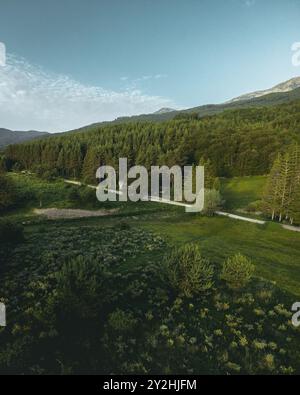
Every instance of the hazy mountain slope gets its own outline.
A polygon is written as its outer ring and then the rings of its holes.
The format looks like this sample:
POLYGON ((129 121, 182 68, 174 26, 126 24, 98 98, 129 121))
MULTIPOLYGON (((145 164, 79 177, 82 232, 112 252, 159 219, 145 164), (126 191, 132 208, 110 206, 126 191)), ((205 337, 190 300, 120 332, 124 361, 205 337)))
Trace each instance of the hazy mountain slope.
POLYGON ((145 121, 158 122, 170 120, 181 114, 190 113, 197 113, 199 117, 214 115, 222 112, 228 110, 240 109, 252 107, 264 107, 286 103, 300 99, 300 87, 292 91, 281 93, 274 93, 248 100, 244 100, 221 104, 210 104, 179 111, 173 111, 161 113, 144 114, 130 117, 121 117, 111 122, 104 122, 87 126, 83 128, 78 129, 78 131, 84 131, 86 128, 102 126, 114 123, 116 124, 132 122, 143 122, 145 121))
POLYGON ((206 105, 189 109, 182 112, 194 113, 194 112, 198 113, 199 117, 217 114, 226 110, 239 109, 243 108, 256 107, 260 107, 277 105, 287 103, 296 100, 300 99, 300 87, 292 91, 281 93, 273 93, 269 94, 259 97, 247 100, 236 101, 228 103, 221 104, 215 105, 206 105))
POLYGON ((45 132, 29 131, 13 131, 6 129, 1 129, 0 127, 0 150, 11 144, 15 144, 41 137, 48 135, 49 134, 45 132))
POLYGON ((177 111, 171 108, 164 108, 166 107, 162 108, 152 114, 162 114, 177 111))
POLYGON ((216 114, 225 110, 261 106, 266 106, 280 104, 299 99, 300 97, 300 77, 297 77, 279 84, 272 88, 267 90, 254 92, 244 95, 222 104, 210 104, 179 111, 168 109, 169 111, 158 112, 151 114, 146 114, 130 117, 122 117, 118 118, 113 122, 144 121, 162 121, 172 119, 179 113, 198 113, 199 117, 216 114))
POLYGON ((10 144, 17 143, 38 137, 58 135, 68 133, 79 132, 112 124, 118 124, 134 122, 142 122, 146 121, 153 122, 160 122, 170 120, 181 114, 195 113, 200 117, 215 115, 227 110, 250 108, 257 107, 265 107, 287 103, 300 99, 300 76, 291 80, 282 83, 268 90, 255 92, 244 95, 225 103, 219 104, 209 104, 183 110, 174 110, 170 108, 163 108, 151 114, 143 114, 134 116, 120 117, 112 121, 106 121, 89 125, 73 130, 62 133, 51 134, 36 132, 12 132, 0 128, 0 149, 10 144), (265 92, 272 92, 267 94, 262 94, 265 92), (251 97, 257 95, 259 97, 251 97), (295 87, 297 89, 291 89, 295 87), (273 91, 279 91, 274 93, 273 91))
POLYGON ((248 100, 266 95, 274 93, 280 93, 289 92, 298 88, 300 88, 300 77, 296 77, 289 80, 279 84, 269 89, 265 90, 257 91, 245 94, 233 99, 229 101, 229 103, 244 100, 248 100))

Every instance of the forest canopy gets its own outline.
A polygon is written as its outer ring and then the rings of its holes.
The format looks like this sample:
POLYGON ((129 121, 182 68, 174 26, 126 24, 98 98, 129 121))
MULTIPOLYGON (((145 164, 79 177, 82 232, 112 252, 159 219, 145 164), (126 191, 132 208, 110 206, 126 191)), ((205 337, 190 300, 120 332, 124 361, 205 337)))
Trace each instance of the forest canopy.
POLYGON ((35 171, 39 173, 55 176, 82 178, 89 182, 94 182, 96 169, 102 164, 116 166, 120 157, 127 157, 129 166, 137 164, 143 165, 148 168, 152 165, 176 165, 198 164, 201 157, 211 161, 216 175, 225 177, 266 174, 270 172, 273 163, 279 152, 283 151, 294 142, 299 142, 300 132, 300 100, 291 103, 267 108, 253 108, 228 111, 218 115, 198 119, 194 117, 182 118, 160 123, 142 122, 102 126, 92 126, 81 131, 58 135, 8 147, 6 153, 9 162, 20 168, 35 171))

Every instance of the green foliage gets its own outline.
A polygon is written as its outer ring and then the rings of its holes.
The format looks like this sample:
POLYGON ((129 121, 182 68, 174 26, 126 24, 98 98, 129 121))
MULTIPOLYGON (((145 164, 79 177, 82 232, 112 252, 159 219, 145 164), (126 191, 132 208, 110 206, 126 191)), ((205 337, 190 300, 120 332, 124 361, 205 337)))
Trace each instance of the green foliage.
POLYGON ((165 267, 168 280, 174 289, 185 296, 190 297, 196 294, 206 292, 212 289, 213 283, 214 268, 207 259, 203 258, 199 246, 192 244, 188 244, 180 248, 175 249, 166 260, 165 267))
MULTIPOLYGON (((154 218, 147 218, 140 224, 145 228, 163 235, 174 245, 193 242, 201 242, 201 249, 204 256, 221 265, 230 255, 234 255, 237 251, 251 259, 255 263, 257 276, 276 282, 280 288, 300 298, 300 248, 300 233, 289 231, 274 223, 270 222, 263 226, 216 216, 210 217, 198 215, 194 217, 184 214, 171 218, 165 218, 161 215, 154 218)), ((239 201, 243 201, 239 199, 235 202, 238 208, 239 201)))
POLYGON ((298 144, 292 146, 283 154, 279 154, 273 165, 264 194, 263 206, 264 210, 273 220, 277 218, 280 222, 284 219, 289 220, 292 225, 299 217, 300 207, 299 193, 300 185, 300 149, 298 144))
POLYGON ((294 188, 292 201, 291 201, 290 205, 289 210, 291 216, 290 221, 291 223, 300 224, 300 181, 294 188))
POLYGON ((108 319, 108 323, 111 328, 116 331, 122 332, 126 332, 132 330, 136 324, 136 319, 133 318, 133 314, 129 312, 126 312, 119 309, 117 309, 109 315, 108 319))
POLYGON ((4 174, 0 174, 0 212, 6 209, 13 207, 15 203, 16 199, 15 186, 13 182, 4 174))
POLYGON ((78 190, 79 195, 79 198, 82 204, 85 205, 95 207, 99 204, 98 199, 97 201, 95 190, 87 187, 83 187, 78 190))
POLYGON ((213 182, 212 189, 217 190, 215 191, 220 191, 221 187, 221 182, 219 178, 217 177, 216 177, 213 182))
POLYGON ((39 177, 35 174, 24 172, 20 173, 6 173, 7 180, 13 185, 14 197, 12 208, 27 208, 31 207, 35 208, 40 207, 45 208, 49 207, 64 208, 87 208, 91 209, 100 207, 100 204, 96 198, 95 190, 82 186, 77 186, 65 183, 62 179, 48 180, 39 177))
POLYGON ((263 207, 263 202, 261 200, 257 200, 259 201, 255 201, 250 203, 249 204, 246 208, 246 211, 250 213, 253 212, 251 213, 261 212, 261 211, 263 207))
POLYGON ((216 172, 215 168, 211 162, 209 158, 207 161, 204 157, 200 158, 199 164, 200 166, 204 166, 205 176, 205 180, 204 185, 205 183, 205 188, 209 190, 212 189, 216 180, 216 172))
POLYGON ((251 203, 261 200, 267 180, 267 176, 253 176, 251 177, 237 177, 229 179, 223 179, 221 185, 221 194, 224 199, 225 203, 225 209, 230 210, 246 209, 251 203))
MULTIPOLYGON (((141 206, 136 205, 137 218, 131 213, 124 222, 117 219, 96 219, 64 224, 57 222, 43 226, 26 226, 26 243, 12 246, 5 242, 1 245, 0 258, 5 264, 0 280, 1 298, 7 304, 10 314, 10 330, 0 330, 0 372, 23 374, 67 373, 140 374, 174 373, 183 374, 287 374, 300 373, 298 333, 290 324, 292 300, 273 285, 257 280, 249 282, 254 269, 250 261, 238 254, 227 260, 220 274, 219 263, 237 250, 254 258, 261 276, 278 280, 280 285, 295 292, 299 291, 299 254, 297 248, 285 248, 299 243, 299 234, 289 234, 274 224, 268 224, 267 230, 253 224, 236 223, 224 218, 195 217, 157 213, 151 217, 139 211, 141 206), (194 242, 171 252, 165 264, 161 265, 164 250, 171 248, 157 234, 142 230, 141 225, 158 231, 177 243, 194 242), (229 287, 240 292, 231 292, 219 278, 226 280, 229 287), (107 228, 109 221, 116 225, 107 228)), ((237 111, 199 120, 195 115, 159 125, 148 123, 95 127, 89 132, 78 132, 8 148, 8 158, 20 168, 37 169, 40 176, 50 179, 58 175, 64 177, 81 177, 90 182, 94 181, 95 171, 100 163, 116 165, 116 158, 128 156, 130 164, 197 164, 202 157, 207 166, 206 185, 219 191, 217 176, 267 174, 277 153, 299 137, 299 102, 271 109, 237 111)), ((17 188, 19 197, 46 205, 77 205, 86 202, 93 204, 93 191, 66 186, 63 181, 46 182, 30 174, 17 188)), ((241 188, 233 208, 245 207, 260 198, 256 186, 251 191, 252 179, 225 181, 228 185, 236 182, 241 188)), ((217 199, 211 199, 213 208, 217 199)), ((289 212, 297 210, 290 205, 289 212)))
POLYGON ((239 290, 243 288, 247 285, 251 278, 255 270, 255 266, 251 263, 252 262, 241 254, 237 254, 227 259, 227 260, 223 265, 221 277, 227 283, 228 287, 234 290, 239 290))
POLYGON ((123 220, 121 221, 117 224, 116 228, 122 230, 126 230, 130 229, 130 224, 127 222, 123 220))
MULTIPOLYGON (((122 231, 115 228, 104 228, 100 226, 78 227, 53 225, 40 234, 38 228, 28 233, 26 244, 8 249, 6 259, 8 264, 0 280, 3 298, 9 308, 10 316, 9 327, 0 331, 0 369, 2 373, 29 374, 159 374, 163 373, 188 374, 297 374, 299 370, 299 352, 298 332, 290 326, 291 314, 288 309, 292 302, 273 285, 259 280, 237 293, 229 292, 218 279, 220 273, 216 264, 215 287, 211 287, 209 292, 193 293, 192 298, 174 292, 167 282, 162 281, 160 260, 167 246, 157 236, 141 230, 122 231), (132 266, 132 256, 137 264, 132 266)), ((199 261, 199 249, 190 247, 188 255, 199 261)))
POLYGON ((6 157, 0 153, 0 174, 1 174, 8 170, 8 162, 6 157))
POLYGON ((208 215, 212 215, 218 210, 221 208, 223 203, 221 195, 219 191, 214 189, 208 190, 206 188, 205 193, 205 198, 204 213, 208 215))
POLYGON ((73 259, 69 262, 63 265, 61 269, 56 274, 58 289, 58 296, 61 307, 63 305, 67 308, 78 309, 81 315, 89 314, 91 309, 94 307, 93 305, 99 296, 98 303, 102 303, 101 296, 104 296, 101 294, 102 284, 105 279, 103 265, 93 260, 89 261, 80 256, 73 259))
POLYGON ((4 243, 8 243, 15 244, 23 241, 24 239, 23 231, 23 227, 20 225, 8 220, 4 219, 0 219, 0 244, 4 243))
POLYGON ((176 120, 195 120, 199 119, 199 116, 197 112, 180 112, 173 118, 176 120))
POLYGON ((9 146, 6 150, 6 156, 12 162, 18 162, 27 170, 42 167, 42 172, 52 172, 63 177, 80 177, 89 182, 95 182, 95 173, 100 164, 112 165, 116 167, 118 158, 126 156, 129 160, 129 166, 140 164, 149 168, 153 164, 180 165, 197 165, 201 157, 210 162, 215 176, 235 176, 267 174, 270 170, 277 153, 295 141, 299 141, 300 115, 300 100, 276 107, 246 109, 225 112, 219 115, 198 119, 198 117, 186 117, 161 123, 141 122, 95 126, 79 131, 29 142, 19 145, 9 146))
POLYGON ((79 188, 76 186, 70 186, 68 190, 68 200, 73 203, 78 203, 80 200, 81 196, 79 194, 79 188))

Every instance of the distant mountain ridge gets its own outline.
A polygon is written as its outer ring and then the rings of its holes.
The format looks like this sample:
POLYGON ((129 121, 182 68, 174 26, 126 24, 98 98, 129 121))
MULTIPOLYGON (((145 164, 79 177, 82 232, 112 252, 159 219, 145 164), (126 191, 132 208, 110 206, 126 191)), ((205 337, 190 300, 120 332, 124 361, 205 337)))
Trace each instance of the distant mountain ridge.
POLYGON ((153 114, 162 114, 177 111, 171 108, 162 108, 159 110, 154 112, 153 114))
POLYGON ((18 143, 40 137, 49 137, 54 135, 77 132, 82 132, 92 127, 99 127, 111 124, 118 124, 134 122, 161 122, 171 120, 178 116, 192 114, 196 114, 199 118, 218 114, 224 111, 239 109, 261 107, 265 107, 283 104, 293 101, 300 100, 300 77, 296 77, 285 82, 281 83, 270 89, 262 91, 253 92, 220 104, 209 104, 181 110, 175 110, 171 108, 162 108, 153 113, 131 116, 119 117, 112 121, 105 121, 88 125, 80 128, 60 133, 51 134, 44 132, 37 132, 33 131, 25 132, 13 132, 6 129, 0 129, 0 150, 10 144, 18 143))
POLYGON ((45 132, 31 131, 12 131, 8 129, 0 128, 0 150, 11 144, 15 144, 41 137, 44 137, 50 133, 45 132))
POLYGON ((238 101, 248 100, 274 93, 283 93, 292 91, 298 88, 300 88, 300 77, 296 77, 289 80, 279 84, 269 89, 257 91, 245 94, 231 100, 227 103, 230 103, 238 101))
POLYGON ((272 93, 248 99, 234 100, 220 104, 209 104, 191 108, 182 110, 176 110, 167 112, 147 114, 125 117, 120 117, 110 122, 101 122, 92 126, 98 126, 114 123, 143 122, 145 121, 158 122, 170 120, 181 114, 189 114, 193 113, 198 114, 198 117, 208 116, 218 114, 224 111, 238 109, 253 107, 265 107, 287 103, 291 101, 300 100, 300 87, 296 88, 296 89, 284 92, 272 93))

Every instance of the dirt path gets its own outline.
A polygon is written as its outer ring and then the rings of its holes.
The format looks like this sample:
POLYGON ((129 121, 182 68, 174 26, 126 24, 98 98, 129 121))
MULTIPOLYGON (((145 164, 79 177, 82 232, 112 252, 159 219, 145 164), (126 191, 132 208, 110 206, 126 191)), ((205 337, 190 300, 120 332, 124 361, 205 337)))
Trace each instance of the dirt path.
POLYGON ((47 217, 47 219, 73 219, 77 218, 96 217, 108 216, 113 214, 117 212, 118 210, 119 209, 103 210, 99 210, 93 211, 89 210, 71 209, 64 209, 50 208, 48 209, 34 209, 34 213, 38 215, 43 215, 47 217))
MULTIPOLYGON (((109 215, 111 214, 106 211, 104 214, 102 209, 97 215, 96 212, 91 212, 82 210, 56 210, 61 212, 61 211, 74 212, 74 211, 83 213, 84 214, 77 213, 76 216, 69 216, 73 214, 65 213, 67 214, 61 213, 63 214, 55 213, 56 214, 48 213, 42 213, 52 219, 55 218, 77 218, 93 216, 98 216, 109 215)), ((266 221, 259 220, 241 216, 220 211, 217 211, 216 214, 220 216, 223 216, 238 220, 252 223, 262 225, 266 224, 266 221)), ((300 232, 300 227, 298 227, 287 225, 281 225, 284 229, 296 232, 300 232)), ((65 179, 64 181, 67 183, 80 186, 84 184, 78 181, 74 181, 65 179)), ((97 189, 97 187, 90 185, 86 185, 90 188, 97 189)), ((188 206, 184 204, 177 203, 177 205, 188 206)), ((48 211, 46 210, 35 210, 35 212, 40 211, 48 211)), ((152 201, 156 201, 159 199, 153 198, 152 201)), ((57 209, 47 209, 50 210, 55 210, 57 209)))
MULTIPOLYGON (((234 219, 245 221, 258 224, 264 225, 266 222, 267 221, 263 221, 249 218, 236 215, 224 212, 221 212, 219 211, 215 213, 218 215, 223 216, 225 216, 234 219)), ((281 225, 282 227, 283 228, 287 230, 296 232, 300 232, 300 227, 288 225, 281 225)))
POLYGON ((289 225, 282 225, 283 228, 288 230, 296 232, 300 232, 300 227, 293 226, 289 225))
POLYGON ((263 225, 267 222, 260 220, 258 220, 254 219, 240 216, 233 214, 228 213, 219 211, 217 211, 216 214, 221 216, 225 216, 233 219, 240 220, 252 223, 263 225))
POLYGON ((82 182, 72 180, 64 179, 64 182, 70 184, 80 186, 84 185, 81 183, 82 182))

